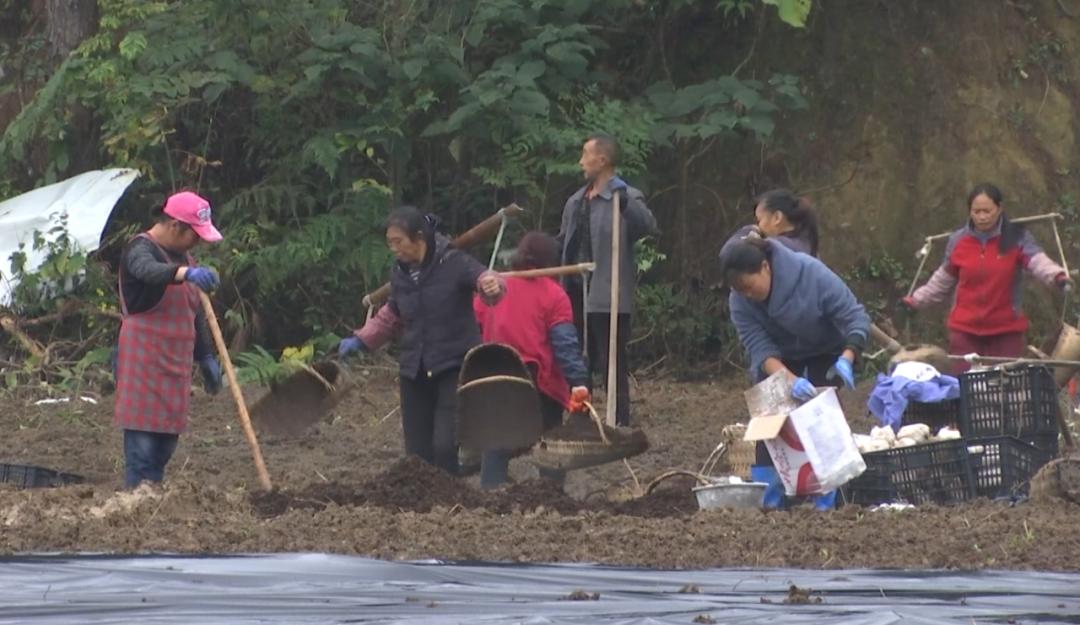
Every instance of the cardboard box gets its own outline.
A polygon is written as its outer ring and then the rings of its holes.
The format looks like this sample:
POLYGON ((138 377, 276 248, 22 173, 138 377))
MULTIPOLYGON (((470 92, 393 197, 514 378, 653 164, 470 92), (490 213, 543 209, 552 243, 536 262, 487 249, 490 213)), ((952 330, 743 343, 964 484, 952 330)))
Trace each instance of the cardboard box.
POLYGON ((857 448, 833 388, 820 389, 817 397, 800 406, 791 397, 791 382, 782 370, 744 393, 751 415, 744 441, 764 441, 789 497, 821 494, 834 490, 863 472, 865 464, 857 448))

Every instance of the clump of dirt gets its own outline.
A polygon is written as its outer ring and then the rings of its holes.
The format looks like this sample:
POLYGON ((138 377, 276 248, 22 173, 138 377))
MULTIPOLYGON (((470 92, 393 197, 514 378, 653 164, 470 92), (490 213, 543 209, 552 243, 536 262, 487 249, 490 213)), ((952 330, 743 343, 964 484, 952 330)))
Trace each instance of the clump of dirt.
POLYGON ((497 514, 552 510, 564 515, 574 515, 586 509, 643 517, 667 517, 693 513, 697 507, 687 491, 668 489, 631 501, 617 504, 603 503, 588 506, 568 496, 558 484, 549 480, 529 480, 494 491, 480 491, 415 457, 406 457, 362 484, 352 485, 335 482, 310 485, 297 491, 285 490, 251 493, 251 503, 257 515, 263 518, 273 518, 291 510, 322 510, 331 505, 346 506, 372 506, 399 512, 427 513, 438 507, 447 508, 484 509, 497 514))
POLYGON ((805 588, 800 588, 793 584, 789 588, 788 595, 782 603, 795 605, 818 604, 822 603, 824 599, 819 595, 815 595, 811 589, 805 588))
POLYGON ((1080 458, 1073 456, 1053 460, 1041 468, 1031 480, 1030 485, 1030 496, 1033 501, 1041 503, 1048 503, 1057 500, 1075 503, 1080 503, 1080 458))
POLYGON ((688 487, 683 488, 673 487, 659 489, 648 495, 608 506, 612 513, 638 517, 651 518, 679 517, 693 514, 699 510, 695 498, 688 487))
POLYGON ((572 592, 563 598, 564 600, 573 601, 597 601, 600 597, 600 593, 590 593, 580 589, 572 592))

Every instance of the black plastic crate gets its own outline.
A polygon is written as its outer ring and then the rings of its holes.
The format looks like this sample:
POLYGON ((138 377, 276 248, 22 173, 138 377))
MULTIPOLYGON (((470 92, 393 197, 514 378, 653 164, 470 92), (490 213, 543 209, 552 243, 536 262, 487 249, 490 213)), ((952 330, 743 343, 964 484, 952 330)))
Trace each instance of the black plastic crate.
POLYGON ((873 454, 868 454, 863 457, 867 468, 861 475, 850 481, 841 488, 840 501, 844 504, 850 504, 864 506, 871 506, 898 500, 896 489, 892 485, 891 476, 894 464, 890 458, 873 454))
POLYGON ((1059 452, 1059 434, 1055 432, 1056 433, 1048 434, 1017 437, 1024 442, 1033 445, 1043 452, 1047 454, 1052 458, 1056 457, 1059 452))
POLYGON ((24 465, 0 464, 0 483, 8 483, 20 488, 32 488, 60 486, 84 482, 83 476, 60 472, 40 467, 24 465))
POLYGON ((957 439, 923 444, 910 447, 898 448, 863 454, 868 469, 863 475, 850 482, 844 489, 844 502, 871 505, 892 501, 901 501, 917 505, 926 504, 950 505, 967 501, 975 496, 975 481, 965 440, 957 439), (888 487, 883 483, 882 475, 889 477, 888 487))
POLYGON ((1055 455, 1041 449, 1035 445, 1014 437, 994 437, 990 438, 968 440, 969 451, 976 482, 977 495, 991 498, 1010 497, 1027 494, 1030 480, 1039 469, 1052 459, 1055 455), (982 451, 970 451, 980 447, 982 451))
POLYGON ((959 430, 960 416, 960 399, 952 399, 939 402, 927 403, 913 401, 909 402, 902 416, 901 426, 919 423, 929 425, 932 434, 936 434, 942 427, 949 426, 959 430))
POLYGON ((1017 368, 997 369, 964 373, 960 377, 961 399, 960 429, 963 436, 969 438, 980 438, 1000 436, 1024 437, 1057 435, 1059 431, 1057 412, 1058 408, 1057 388, 1050 369, 1039 364, 1017 368))

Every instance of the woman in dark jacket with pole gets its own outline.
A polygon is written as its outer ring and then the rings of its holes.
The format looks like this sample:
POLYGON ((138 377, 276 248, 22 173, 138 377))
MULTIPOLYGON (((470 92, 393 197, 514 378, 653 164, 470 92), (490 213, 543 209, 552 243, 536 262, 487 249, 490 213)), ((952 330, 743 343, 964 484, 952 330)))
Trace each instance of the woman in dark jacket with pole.
POLYGON ((393 211, 386 222, 386 240, 397 261, 392 269, 389 301, 368 322, 339 344, 339 355, 344 358, 356 352, 377 349, 400 334, 400 398, 405 451, 454 474, 458 473, 458 451, 456 437, 456 410, 458 374, 466 352, 481 342, 472 304, 473 294, 478 293, 492 303, 497 302, 505 288, 500 278, 466 253, 451 247, 448 239, 435 231, 435 217, 422 214, 416 207, 404 206, 393 211))

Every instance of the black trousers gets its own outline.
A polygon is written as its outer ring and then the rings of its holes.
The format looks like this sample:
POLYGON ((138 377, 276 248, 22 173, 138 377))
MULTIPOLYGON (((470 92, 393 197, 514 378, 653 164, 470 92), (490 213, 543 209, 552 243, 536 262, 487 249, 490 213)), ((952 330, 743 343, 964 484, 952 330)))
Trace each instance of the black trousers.
POLYGON ((416 456, 455 475, 459 472, 456 433, 456 406, 459 369, 455 368, 429 378, 422 373, 416 380, 400 377, 400 394, 403 434, 406 454, 416 456))
MULTIPOLYGON (((574 286, 570 283, 568 293, 573 309, 574 321, 579 337, 584 340, 586 322, 588 327, 586 351, 589 370, 594 378, 598 373, 606 390, 609 346, 610 318, 609 312, 590 312, 583 316, 583 296, 580 285, 574 286)), ((629 383, 628 344, 631 332, 631 315, 627 313, 618 313, 617 319, 616 358, 616 421, 619 426, 629 426, 631 421, 629 383)), ((593 384, 591 379, 588 389, 592 392, 593 384)))
MULTIPOLYGON (((817 387, 837 387, 842 383, 839 379, 829 380, 825 377, 835 363, 840 354, 836 355, 826 355, 797 360, 791 359, 782 359, 783 364, 797 376, 804 377, 817 387)), ((758 441, 755 448, 756 465, 773 466, 773 462, 764 442, 758 441)))

